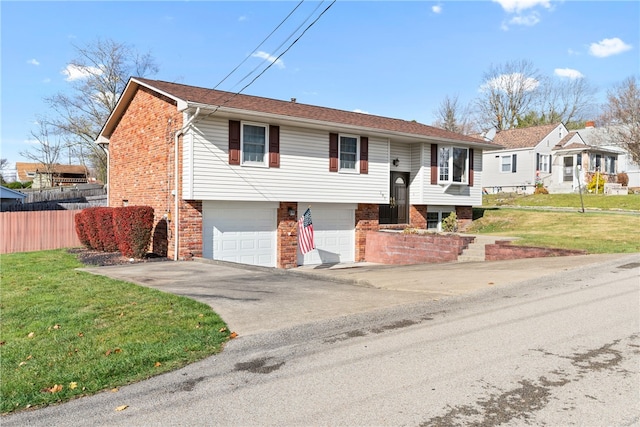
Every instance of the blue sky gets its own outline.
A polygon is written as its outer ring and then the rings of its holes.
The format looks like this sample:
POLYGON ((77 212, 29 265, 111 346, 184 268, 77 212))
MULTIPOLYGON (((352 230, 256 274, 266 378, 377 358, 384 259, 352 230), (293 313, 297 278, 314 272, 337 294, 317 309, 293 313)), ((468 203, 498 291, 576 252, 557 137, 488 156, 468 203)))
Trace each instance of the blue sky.
MULTIPOLYGON (((495 1, 337 1, 279 60, 242 93, 317 105, 410 120, 431 124, 435 118, 434 112, 445 96, 457 96, 464 104, 477 96, 483 75, 491 66, 521 59, 529 60, 544 75, 586 79, 598 89, 597 98, 603 102, 607 89, 640 71, 640 1, 503 0, 495 1)), ((264 1, 254 2, 180 1, 39 2, 3 0, 0 4, 1 34, 1 157, 13 161, 27 161, 18 154, 34 146, 29 142, 37 117, 50 114, 43 98, 71 88, 65 69, 74 55, 73 44, 83 46, 101 37, 132 45, 140 51, 152 53, 161 70, 151 78, 213 88, 248 55, 249 59, 219 89, 237 91, 249 82, 240 80, 257 67, 262 71, 330 2, 303 2, 289 19, 253 56, 254 49, 295 8, 299 1, 264 1)))

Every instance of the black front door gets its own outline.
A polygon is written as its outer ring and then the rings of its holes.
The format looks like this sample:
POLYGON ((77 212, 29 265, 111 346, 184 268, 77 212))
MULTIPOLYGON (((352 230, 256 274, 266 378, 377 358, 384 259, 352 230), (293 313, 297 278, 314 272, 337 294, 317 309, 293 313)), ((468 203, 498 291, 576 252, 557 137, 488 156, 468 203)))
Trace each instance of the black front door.
POLYGON ((391 172, 390 193, 390 203, 379 206, 379 224, 404 224, 408 223, 408 184, 409 174, 405 172, 391 172))

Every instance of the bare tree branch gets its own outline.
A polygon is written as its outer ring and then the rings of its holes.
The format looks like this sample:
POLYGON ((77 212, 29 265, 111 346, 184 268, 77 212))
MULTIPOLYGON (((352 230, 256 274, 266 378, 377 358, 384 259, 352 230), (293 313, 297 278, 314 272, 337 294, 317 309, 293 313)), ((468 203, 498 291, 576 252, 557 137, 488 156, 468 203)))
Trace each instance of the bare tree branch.
POLYGON ((55 133, 61 136, 68 147, 72 148, 82 164, 90 163, 102 181, 106 182, 107 159, 106 154, 95 142, 105 122, 115 107, 122 92, 131 76, 143 77, 157 73, 158 67, 150 54, 140 54, 132 46, 109 39, 99 39, 84 46, 74 46, 77 56, 68 64, 67 73, 71 88, 71 92, 60 92, 44 99, 57 116, 49 121, 55 133))
POLYGON ((604 108, 604 113, 601 118, 609 127, 609 132, 620 145, 628 151, 634 162, 640 164, 640 88, 637 76, 631 76, 608 92, 607 103, 604 108))

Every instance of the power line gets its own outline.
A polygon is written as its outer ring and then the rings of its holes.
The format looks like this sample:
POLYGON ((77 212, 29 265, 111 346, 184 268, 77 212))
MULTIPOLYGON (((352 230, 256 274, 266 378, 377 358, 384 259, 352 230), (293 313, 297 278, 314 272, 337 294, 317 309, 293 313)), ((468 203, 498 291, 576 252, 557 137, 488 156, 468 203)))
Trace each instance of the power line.
POLYGON ((304 2, 306 0, 301 0, 296 6, 280 23, 268 36, 264 38, 256 48, 242 61, 229 73, 216 85, 213 89, 217 88, 228 78, 241 66, 261 47, 291 16, 304 2))
MULTIPOLYGON (((274 50, 274 52, 278 52, 300 29, 316 12, 324 2, 324 0, 319 3, 316 7, 298 27, 274 50)), ((251 71, 241 79, 233 86, 234 88, 238 85, 244 81, 264 64, 266 62, 271 60, 266 58, 251 71)), ((274 63, 277 62, 277 58, 270 62, 274 63)))
POLYGON ((233 93, 230 97, 220 104, 221 105, 216 106, 214 110, 202 118, 195 119, 198 121, 208 117, 214 114, 223 106, 230 102, 233 98, 241 93, 257 80, 260 77, 297 43, 312 26, 330 9, 337 0, 333 0, 316 18, 313 22, 311 22, 297 38, 281 53, 261 72, 248 83, 244 87, 238 91, 233 93))

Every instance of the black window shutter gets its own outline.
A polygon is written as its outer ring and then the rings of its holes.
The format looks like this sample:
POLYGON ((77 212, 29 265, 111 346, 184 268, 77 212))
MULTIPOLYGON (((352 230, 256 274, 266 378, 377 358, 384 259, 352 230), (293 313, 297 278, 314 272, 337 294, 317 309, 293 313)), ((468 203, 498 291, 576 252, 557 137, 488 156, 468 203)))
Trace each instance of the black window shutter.
POLYGON ((471 147, 469 150, 469 176, 468 185, 473 187, 474 183, 474 151, 471 147))
POLYGON ((540 153, 536 153, 536 170, 540 171, 539 170, 541 169, 540 158, 540 153))
POLYGON ((514 154, 512 156, 512 173, 516 173, 517 169, 517 156, 518 155, 514 154))

